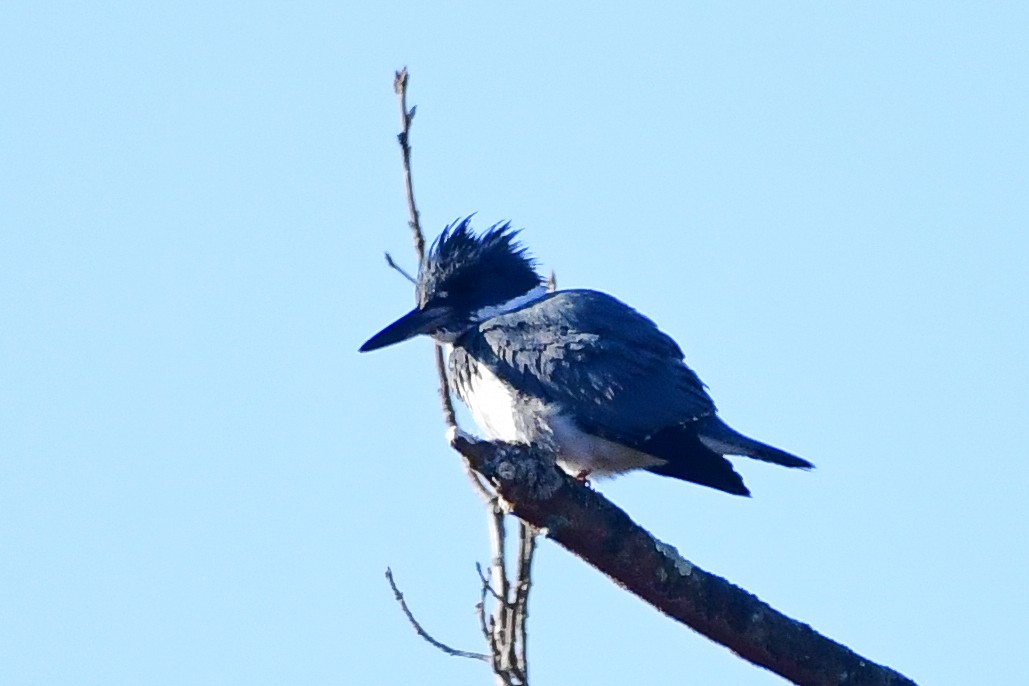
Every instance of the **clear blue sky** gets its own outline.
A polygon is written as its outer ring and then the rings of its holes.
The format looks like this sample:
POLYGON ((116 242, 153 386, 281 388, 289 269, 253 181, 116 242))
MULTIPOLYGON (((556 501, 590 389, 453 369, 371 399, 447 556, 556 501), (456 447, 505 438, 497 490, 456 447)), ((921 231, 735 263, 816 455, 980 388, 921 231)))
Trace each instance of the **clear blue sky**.
MULTIPOLYGON (((483 666, 439 655, 414 635, 395 606, 381 573, 391 564, 416 613, 439 639, 477 650, 475 561, 487 558, 484 519, 453 454, 444 445, 427 340, 361 356, 358 344, 411 305, 410 286, 383 265, 384 248, 413 268, 402 197, 392 70, 411 68, 416 186, 428 232, 475 210, 482 225, 509 218, 560 285, 608 290, 646 313, 680 341, 731 425, 816 462, 811 474, 737 462, 756 497, 748 501, 643 473, 599 484, 599 489, 686 556, 860 652, 928 684, 1027 683, 1029 416, 1029 10, 1025 3, 651 4, 603 9, 592 3, 296 3, 4 3, 0 16, 0 684, 491 684, 483 666)), ((531 666, 537 684, 677 683, 758 685, 783 683, 652 610, 549 542, 542 545, 531 609, 531 666)))

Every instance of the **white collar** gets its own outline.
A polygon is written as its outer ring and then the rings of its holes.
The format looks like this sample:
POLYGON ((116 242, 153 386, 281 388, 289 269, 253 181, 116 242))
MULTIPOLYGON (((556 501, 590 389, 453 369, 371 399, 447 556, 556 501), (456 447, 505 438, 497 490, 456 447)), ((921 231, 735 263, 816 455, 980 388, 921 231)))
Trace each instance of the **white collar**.
POLYGON ((484 307, 476 311, 472 315, 472 321, 480 323, 486 321, 494 317, 509 313, 522 308, 541 299, 549 293, 548 289, 545 286, 541 285, 523 294, 501 304, 484 307))

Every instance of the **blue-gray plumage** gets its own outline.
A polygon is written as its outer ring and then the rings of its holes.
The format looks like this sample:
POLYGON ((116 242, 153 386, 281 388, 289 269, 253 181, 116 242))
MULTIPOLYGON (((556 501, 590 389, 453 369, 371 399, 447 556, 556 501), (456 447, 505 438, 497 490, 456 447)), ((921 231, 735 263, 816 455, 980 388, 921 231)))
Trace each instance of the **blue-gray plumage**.
POLYGON ((469 408, 477 424, 491 439, 524 442, 546 442, 556 450, 558 464, 573 475, 605 476, 639 468, 742 495, 750 493, 724 455, 742 455, 790 467, 811 468, 807 461, 737 433, 717 417, 715 405, 697 375, 685 364, 681 348, 649 319, 613 297, 593 290, 546 291, 534 265, 507 224, 497 225, 477 237, 466 219, 443 230, 418 271, 418 307, 365 343, 360 350, 372 350, 424 333, 452 346, 448 367, 454 390, 469 408))

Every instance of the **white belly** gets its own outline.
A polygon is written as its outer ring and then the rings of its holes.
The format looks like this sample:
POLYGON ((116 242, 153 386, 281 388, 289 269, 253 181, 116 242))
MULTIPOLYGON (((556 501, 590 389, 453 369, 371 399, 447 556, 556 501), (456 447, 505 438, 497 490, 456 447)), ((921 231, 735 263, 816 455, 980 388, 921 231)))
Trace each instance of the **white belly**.
POLYGON ((581 431, 569 417, 555 413, 549 417, 548 424, 558 446, 557 464, 565 471, 573 476, 585 475, 594 478, 613 476, 630 470, 666 464, 666 460, 641 452, 620 444, 581 431))

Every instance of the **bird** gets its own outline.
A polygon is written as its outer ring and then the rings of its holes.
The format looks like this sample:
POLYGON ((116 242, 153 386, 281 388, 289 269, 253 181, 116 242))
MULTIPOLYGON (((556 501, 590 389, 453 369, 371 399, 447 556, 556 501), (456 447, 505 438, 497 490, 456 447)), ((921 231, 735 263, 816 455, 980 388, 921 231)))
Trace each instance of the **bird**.
POLYGON ((809 469, 814 465, 792 454, 739 433, 721 419, 705 385, 685 361, 681 347, 649 318, 607 293, 586 289, 550 290, 510 222, 498 223, 479 233, 471 227, 471 216, 449 224, 432 244, 420 264, 416 281, 417 306, 366 341, 359 352, 373 351, 425 334, 447 349, 447 374, 454 392, 468 408, 476 424, 491 440, 548 446, 554 453, 557 465, 580 480, 609 477, 639 469, 744 497, 751 493, 726 456, 743 456, 787 467, 809 469))

